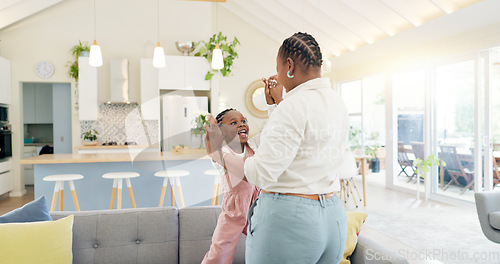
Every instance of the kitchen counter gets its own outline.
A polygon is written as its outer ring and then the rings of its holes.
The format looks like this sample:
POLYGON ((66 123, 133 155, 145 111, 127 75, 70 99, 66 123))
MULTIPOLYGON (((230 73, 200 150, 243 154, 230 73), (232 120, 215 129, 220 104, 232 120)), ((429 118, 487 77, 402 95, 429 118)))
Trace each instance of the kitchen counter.
POLYGON ((20 164, 53 164, 76 163, 90 163, 113 162, 126 162, 149 161, 185 160, 209 159, 205 149, 189 149, 182 153, 162 152, 123 153, 91 154, 47 154, 21 160, 20 164))
POLYGON ((155 149, 159 149, 159 146, 155 146, 139 145, 97 145, 95 146, 77 146, 74 148, 78 150, 81 149, 116 149, 133 148, 137 148, 150 149, 148 148, 155 149))
POLYGON ((53 143, 24 143, 24 146, 44 146, 46 145, 53 146, 53 143))
MULTIPOLYGON (((162 189, 163 178, 153 176, 156 172, 164 170, 188 170, 191 175, 181 178, 185 206, 200 205, 210 205, 215 175, 205 175, 205 170, 214 169, 205 149, 186 149, 183 153, 161 152, 157 151, 151 152, 146 150, 139 152, 122 153, 72 154, 47 154, 21 160, 21 164, 33 164, 34 170, 34 185, 35 197, 45 196, 50 203, 53 194, 54 182, 43 181, 44 177, 56 174, 82 174, 84 178, 74 182, 81 210, 101 210, 109 208, 111 192, 113 184, 112 180, 102 178, 103 174, 111 172, 138 172, 140 176, 131 180, 137 207, 157 207, 162 189)), ((74 206, 72 201, 71 192, 67 191, 65 195, 64 210, 74 210, 74 206)), ((123 208, 131 208, 130 199, 127 192, 123 192, 123 208)), ((170 205, 170 195, 166 195, 164 205, 170 205)), ((175 202, 180 201, 176 192, 175 202)))

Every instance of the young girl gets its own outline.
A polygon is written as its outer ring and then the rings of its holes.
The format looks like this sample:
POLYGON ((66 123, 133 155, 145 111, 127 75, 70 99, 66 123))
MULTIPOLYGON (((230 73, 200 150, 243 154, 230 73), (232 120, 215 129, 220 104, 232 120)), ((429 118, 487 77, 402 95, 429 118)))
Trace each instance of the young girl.
POLYGON ((255 155, 248 142, 249 127, 244 116, 233 108, 225 110, 218 114, 215 119, 210 115, 207 117, 210 122, 210 128, 205 126, 207 151, 212 160, 215 167, 218 168, 222 176, 222 189, 223 193, 222 208, 212 239, 212 243, 202 262, 204 264, 212 263, 217 264, 232 263, 237 244, 240 238, 242 233, 246 235, 247 225, 247 217, 250 206, 258 196, 259 189, 246 181, 243 171, 244 158, 255 155), (225 141, 225 146, 222 146, 222 141, 225 141))

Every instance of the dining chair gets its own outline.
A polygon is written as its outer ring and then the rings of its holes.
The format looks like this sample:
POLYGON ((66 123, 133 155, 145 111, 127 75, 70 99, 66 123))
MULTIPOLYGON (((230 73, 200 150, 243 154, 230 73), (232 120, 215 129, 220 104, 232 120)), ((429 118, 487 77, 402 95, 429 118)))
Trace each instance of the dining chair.
POLYGON ((473 171, 463 166, 462 161, 456 151, 456 146, 451 146, 441 145, 440 147, 441 149, 440 158, 445 161, 446 165, 444 168, 450 176, 450 180, 443 190, 446 191, 449 186, 453 183, 460 187, 464 186, 459 182, 460 177, 461 178, 465 179, 466 185, 460 194, 461 195, 468 189, 473 187, 474 182, 473 177, 474 174, 473 171))
POLYGON ((415 175, 415 169, 413 165, 413 161, 409 159, 406 151, 404 148, 404 143, 400 141, 398 143, 398 163, 401 169, 400 173, 397 175, 400 176, 403 172, 407 177, 411 178, 407 181, 409 182, 415 175), (410 167, 412 171, 412 175, 411 176, 406 172, 406 168, 407 168, 410 167))

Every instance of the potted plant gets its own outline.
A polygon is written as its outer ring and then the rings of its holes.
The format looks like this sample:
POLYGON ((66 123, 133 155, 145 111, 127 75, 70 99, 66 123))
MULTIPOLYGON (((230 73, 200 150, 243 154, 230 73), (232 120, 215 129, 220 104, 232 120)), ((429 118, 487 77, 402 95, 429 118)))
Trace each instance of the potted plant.
POLYGON ((203 136, 204 136, 206 132, 204 127, 204 123, 205 124, 209 125, 209 121, 207 119, 207 115, 205 114, 200 114, 194 119, 194 123, 195 127, 191 129, 191 134, 197 137, 200 137, 200 148, 202 148, 204 147, 203 140, 203 136))
POLYGON ((68 61, 68 66, 67 64, 68 69, 68 73, 69 77, 75 80, 75 82, 78 82, 79 73, 78 58, 81 56, 88 56, 90 49, 89 45, 85 42, 82 43, 79 39, 79 44, 76 45, 71 48, 71 52, 73 56, 74 60, 75 61, 68 61))
POLYGON ((417 199, 419 199, 419 185, 420 179, 424 179, 425 181, 426 175, 429 171, 431 166, 434 165, 438 166, 443 165, 441 166, 446 166, 446 162, 441 160, 433 155, 429 155, 428 157, 423 160, 419 158, 415 159, 413 163, 413 165, 417 168, 415 169, 415 173, 417 176, 417 199))
POLYGON ((84 141, 84 145, 89 146, 93 146, 97 145, 97 136, 99 133, 94 129, 92 129, 85 132, 83 138, 85 142, 84 141))
MULTIPOLYGON (((361 149, 360 138, 362 132, 360 128, 350 125, 349 136, 349 143, 351 150, 351 151, 355 151, 357 149, 361 149)), ((358 154, 360 154, 359 152, 358 154)))
POLYGON ((376 173, 380 172, 380 161, 378 157, 378 150, 380 146, 381 145, 375 144, 374 145, 366 146, 365 150, 366 154, 371 156, 374 158, 371 158, 370 163, 371 161, 371 166, 372 172, 376 173))
MULTIPOLYGON (((227 36, 222 35, 221 31, 218 34, 214 34, 207 42, 203 41, 199 41, 196 46, 200 49, 193 56, 204 56, 210 64, 212 60, 212 53, 218 43, 221 50, 222 50, 223 56, 224 67, 220 71, 223 77, 227 76, 231 73, 232 67, 234 60, 238 57, 238 53, 236 52, 235 48, 240 42, 235 36, 232 41, 227 41, 227 36)), ((210 80, 217 70, 213 70, 208 71, 205 77, 205 80, 210 80)))

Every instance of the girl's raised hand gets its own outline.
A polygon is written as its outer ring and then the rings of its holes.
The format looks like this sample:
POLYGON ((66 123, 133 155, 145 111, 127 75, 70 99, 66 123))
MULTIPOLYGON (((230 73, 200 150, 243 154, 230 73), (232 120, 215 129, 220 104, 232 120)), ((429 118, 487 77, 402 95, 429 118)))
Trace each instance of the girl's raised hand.
POLYGON ((223 138, 222 132, 219 127, 215 118, 210 114, 207 115, 207 120, 209 121, 209 125, 208 127, 205 123, 204 126, 206 132, 205 139, 205 143, 207 150, 208 154, 210 154, 219 150, 222 148, 223 138))

